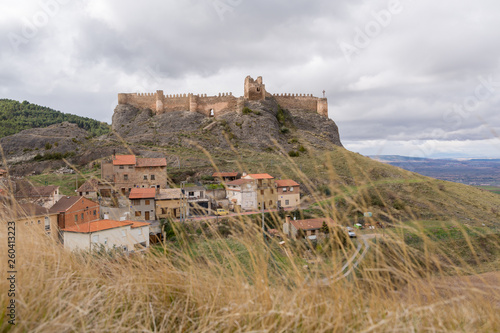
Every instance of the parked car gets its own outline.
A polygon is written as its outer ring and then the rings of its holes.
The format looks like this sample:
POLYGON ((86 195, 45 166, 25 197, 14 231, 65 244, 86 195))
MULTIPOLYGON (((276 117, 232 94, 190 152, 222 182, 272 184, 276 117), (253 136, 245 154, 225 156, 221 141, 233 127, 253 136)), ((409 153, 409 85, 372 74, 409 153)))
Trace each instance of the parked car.
POLYGON ((216 216, 222 216, 227 215, 230 213, 227 210, 223 209, 217 209, 215 213, 216 216))
POLYGON ((355 231, 348 230, 348 234, 350 238, 355 238, 357 237, 355 233, 353 232, 355 231))

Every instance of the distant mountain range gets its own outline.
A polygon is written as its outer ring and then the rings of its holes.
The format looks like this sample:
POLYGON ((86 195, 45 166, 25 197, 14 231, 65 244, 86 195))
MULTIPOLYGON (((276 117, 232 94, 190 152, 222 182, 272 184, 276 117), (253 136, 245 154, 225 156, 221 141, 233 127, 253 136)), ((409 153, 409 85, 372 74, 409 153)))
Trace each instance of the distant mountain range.
POLYGON ((375 156, 368 156, 372 159, 427 176, 439 179, 461 183, 469 185, 496 186, 500 186, 500 159, 467 159, 463 158, 457 159, 436 159, 413 157, 394 155, 379 155, 375 156))

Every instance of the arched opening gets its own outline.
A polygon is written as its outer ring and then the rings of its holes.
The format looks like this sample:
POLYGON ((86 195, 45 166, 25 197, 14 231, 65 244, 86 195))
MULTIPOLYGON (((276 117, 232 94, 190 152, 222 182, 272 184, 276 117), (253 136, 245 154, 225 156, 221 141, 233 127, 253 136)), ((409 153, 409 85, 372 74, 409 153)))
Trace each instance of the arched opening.
POLYGON ((214 117, 215 116, 214 111, 213 109, 210 109, 210 114, 209 115, 210 117, 214 117))

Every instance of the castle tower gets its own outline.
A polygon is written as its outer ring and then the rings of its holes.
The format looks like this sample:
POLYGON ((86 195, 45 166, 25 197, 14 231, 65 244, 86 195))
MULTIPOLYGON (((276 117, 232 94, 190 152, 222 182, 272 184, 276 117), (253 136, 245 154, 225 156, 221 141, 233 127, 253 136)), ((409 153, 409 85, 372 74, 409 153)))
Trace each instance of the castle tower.
POLYGON ((156 95, 156 113, 158 114, 163 112, 164 110, 164 95, 163 90, 157 90, 156 95))
POLYGON ((244 86, 244 98, 247 100, 264 100, 266 95, 265 85, 261 82, 263 82, 261 75, 255 80, 249 76, 248 75, 245 79, 244 86))

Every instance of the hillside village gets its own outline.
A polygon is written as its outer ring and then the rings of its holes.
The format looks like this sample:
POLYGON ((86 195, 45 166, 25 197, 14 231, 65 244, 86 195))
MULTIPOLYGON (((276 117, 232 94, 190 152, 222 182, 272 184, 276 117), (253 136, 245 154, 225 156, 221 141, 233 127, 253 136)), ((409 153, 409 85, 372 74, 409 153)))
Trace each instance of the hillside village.
MULTIPOLYGON (((160 221, 167 220, 188 223, 192 220, 201 218, 208 219, 223 216, 298 209, 301 203, 301 193, 300 184, 291 179, 278 179, 266 173, 254 174, 241 174, 237 172, 214 172, 204 184, 188 184, 184 181, 179 184, 169 182, 166 158, 144 158, 133 155, 114 155, 101 163, 101 177, 89 179, 75 191, 75 196, 64 196, 59 191, 59 187, 54 185, 34 186, 24 179, 10 178, 6 170, 0 170, 1 180, 0 199, 4 208, 2 218, 40 229, 70 250, 89 250, 103 247, 107 249, 119 248, 126 252, 140 251, 148 248, 151 242, 157 242, 163 239, 160 221)), ((298 229, 309 230, 308 236, 321 228, 322 224, 314 228, 302 226, 298 220, 293 233, 287 231, 292 237, 296 237, 298 229)), ((288 220, 286 229, 290 229, 288 220)))

